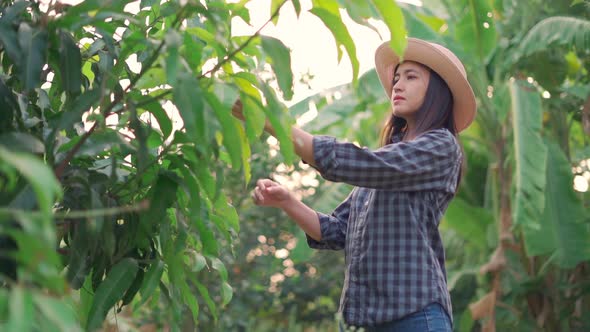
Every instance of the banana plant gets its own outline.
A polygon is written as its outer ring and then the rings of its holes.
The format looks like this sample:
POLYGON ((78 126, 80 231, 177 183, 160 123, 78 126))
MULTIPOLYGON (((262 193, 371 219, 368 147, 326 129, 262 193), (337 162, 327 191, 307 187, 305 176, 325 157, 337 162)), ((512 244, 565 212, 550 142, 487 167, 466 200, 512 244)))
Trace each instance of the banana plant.
MULTIPOLYGON (((468 166, 459 193, 449 207, 441 227, 447 246, 449 285, 454 302, 455 330, 468 332, 477 325, 485 331, 516 329, 520 331, 583 329, 590 326, 582 313, 590 308, 586 285, 582 276, 589 269, 590 233, 590 194, 574 191, 572 168, 582 175, 590 155, 589 142, 589 60, 588 56, 590 31, 588 6, 583 3, 569 4, 532 1, 442 0, 421 6, 400 5, 408 35, 443 44, 453 50, 464 62, 478 101, 476 122, 461 137, 468 166)), ((311 101, 318 109, 318 116, 307 128, 343 133, 345 137, 369 146, 376 146, 376 139, 353 136, 349 122, 377 124, 387 112, 388 102, 379 96, 363 97, 363 88, 371 85, 336 87, 340 99, 333 99, 334 90, 315 96, 292 108, 292 113, 301 113, 311 101)), ((378 126, 362 133, 375 131, 378 126)))

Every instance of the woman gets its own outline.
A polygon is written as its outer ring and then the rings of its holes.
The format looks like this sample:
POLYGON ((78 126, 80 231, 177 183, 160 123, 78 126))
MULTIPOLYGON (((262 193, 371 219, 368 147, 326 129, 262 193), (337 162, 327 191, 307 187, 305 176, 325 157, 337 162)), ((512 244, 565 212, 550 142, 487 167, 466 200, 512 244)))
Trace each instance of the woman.
POLYGON ((450 201, 456 193, 460 177, 463 156, 455 135, 470 125, 476 114, 475 99, 462 64, 452 52, 442 46, 410 37, 402 63, 386 42, 378 48, 375 55, 377 73, 393 106, 393 112, 382 133, 382 146, 376 150, 361 148, 349 143, 341 143, 328 136, 313 136, 299 128, 293 128, 292 134, 296 153, 306 162, 312 165, 326 180, 349 183, 355 186, 349 196, 329 215, 315 211, 296 199, 287 189, 268 179, 259 180, 253 194, 256 205, 280 207, 306 232, 310 247, 320 249, 344 249, 346 258, 345 279, 340 304, 343 320, 350 326, 364 327, 370 331, 451 331, 452 321, 451 303, 446 281, 445 256, 438 225, 450 201))

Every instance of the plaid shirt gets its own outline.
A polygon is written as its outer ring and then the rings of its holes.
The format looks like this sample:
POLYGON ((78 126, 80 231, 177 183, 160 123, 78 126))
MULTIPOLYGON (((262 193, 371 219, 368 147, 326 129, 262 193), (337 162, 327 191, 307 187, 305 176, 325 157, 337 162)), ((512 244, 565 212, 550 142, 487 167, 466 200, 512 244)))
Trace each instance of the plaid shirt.
POLYGON ((346 263, 344 285, 340 302, 340 310, 346 323, 358 326, 369 326, 392 321, 419 310, 433 302, 441 303, 451 318, 452 307, 446 280, 445 255, 438 225, 455 191, 456 182, 461 165, 461 150, 454 136, 447 129, 437 129, 426 132, 412 141, 392 143, 373 151, 347 143, 336 142, 334 138, 326 136, 315 136, 313 140, 314 154, 317 169, 325 179, 336 182, 344 182, 356 186, 345 200, 329 216, 318 212, 322 239, 318 242, 307 236, 309 246, 318 249, 344 250, 346 263))

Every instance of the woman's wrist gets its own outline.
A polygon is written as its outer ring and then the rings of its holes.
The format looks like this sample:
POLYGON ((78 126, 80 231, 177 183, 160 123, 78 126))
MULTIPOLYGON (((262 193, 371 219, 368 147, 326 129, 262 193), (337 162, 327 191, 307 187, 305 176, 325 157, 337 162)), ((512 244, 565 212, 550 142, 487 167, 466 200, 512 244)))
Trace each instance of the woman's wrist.
POLYGON ((283 211, 287 212, 288 209, 293 207, 297 201, 293 194, 290 192, 289 191, 288 197, 280 202, 278 208, 282 209, 283 211))

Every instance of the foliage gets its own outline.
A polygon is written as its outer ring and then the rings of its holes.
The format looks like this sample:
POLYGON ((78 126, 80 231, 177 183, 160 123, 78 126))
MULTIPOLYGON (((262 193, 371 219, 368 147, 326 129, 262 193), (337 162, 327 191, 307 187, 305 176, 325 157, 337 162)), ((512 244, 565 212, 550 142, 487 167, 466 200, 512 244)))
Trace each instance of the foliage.
MULTIPOLYGON (((118 313, 130 304, 140 312, 146 304, 160 315, 146 315, 147 323, 179 329, 189 328, 201 322, 215 324, 234 295, 224 257, 226 250, 232 253, 240 226, 232 193, 225 191, 225 176, 241 176, 243 181, 234 188, 245 188, 252 178, 251 146, 259 144, 265 119, 273 125, 279 139, 281 158, 288 166, 296 160, 290 140, 291 122, 284 101, 293 98, 293 76, 288 48, 278 39, 260 35, 265 25, 278 19, 281 8, 290 3, 299 15, 301 6, 298 0, 273 1, 269 21, 250 36, 232 35, 233 20, 251 21, 247 0, 229 4, 224 1, 108 1, 88 0, 72 6, 58 2, 2 1, 0 20, 0 176, 2 279, 4 287, 0 295, 0 319, 6 329, 24 331, 41 328, 58 330, 99 329, 112 308, 118 313), (238 95, 245 105, 245 127, 231 116, 230 109, 238 95), (276 84, 280 91, 270 88, 276 84)), ((339 5, 350 6, 361 3, 357 1, 315 0, 311 12, 323 21, 346 52, 355 70, 352 79, 357 80, 358 68, 355 45, 340 16, 339 5)), ((368 14, 353 14, 367 24, 368 18, 387 14, 398 6, 392 2, 388 8, 377 0, 368 14)), ((387 18, 389 28, 403 33, 403 24, 387 18)))

